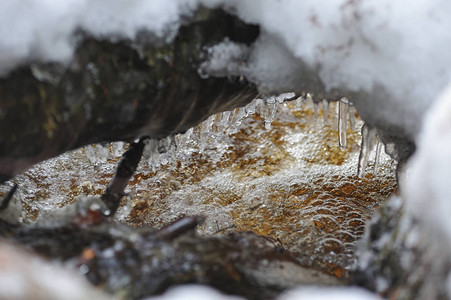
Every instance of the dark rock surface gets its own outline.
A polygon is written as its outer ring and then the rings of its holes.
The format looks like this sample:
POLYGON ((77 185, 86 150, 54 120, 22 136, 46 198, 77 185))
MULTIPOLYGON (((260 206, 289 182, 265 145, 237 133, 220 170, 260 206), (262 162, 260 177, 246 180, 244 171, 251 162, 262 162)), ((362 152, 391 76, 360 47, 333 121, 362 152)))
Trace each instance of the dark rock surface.
POLYGON ((220 10, 201 10, 181 28, 172 43, 167 44, 144 32, 135 40, 101 40, 90 37, 87 33, 79 32, 74 37, 78 42, 77 50, 71 63, 67 66, 31 62, 13 71, 5 78, 0 78, 0 183, 23 171, 33 164, 86 144, 119 140, 131 141, 143 135, 159 138, 185 131, 212 114, 247 104, 256 94, 255 87, 242 78, 201 78, 197 71, 205 53, 205 48, 221 41, 226 37, 237 42, 250 43, 258 36, 259 30, 257 26, 247 25, 220 10))
MULTIPOLYGON (((85 274, 90 282, 113 294, 119 294, 126 299, 139 299, 146 296, 163 293, 170 286, 188 283, 198 283, 212 286, 226 293, 245 296, 249 299, 273 299, 282 291, 300 284, 341 285, 343 281, 309 267, 304 266, 291 254, 278 247, 271 240, 248 232, 234 233, 224 236, 198 237, 192 230, 204 219, 200 217, 185 217, 158 230, 143 228, 139 230, 114 222, 102 215, 100 210, 94 209, 95 199, 85 199, 86 207, 77 206, 76 210, 67 210, 64 219, 65 225, 60 222, 49 223, 49 218, 45 225, 37 225, 20 227, 1 223, 1 235, 21 244, 52 260, 63 261, 78 268, 80 272, 85 274)), ((98 208, 103 204, 97 199, 98 208)))

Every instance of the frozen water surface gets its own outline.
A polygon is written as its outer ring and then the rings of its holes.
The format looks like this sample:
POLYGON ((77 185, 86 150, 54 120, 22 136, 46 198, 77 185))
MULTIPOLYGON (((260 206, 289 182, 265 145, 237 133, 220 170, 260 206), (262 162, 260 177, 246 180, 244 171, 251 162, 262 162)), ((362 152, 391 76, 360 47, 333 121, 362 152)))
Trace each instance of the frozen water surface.
MULTIPOLYGON (((197 230, 202 235, 223 234, 232 231, 250 231, 269 237, 282 246, 300 255, 304 263, 317 266, 338 277, 346 276, 347 270, 354 260, 355 241, 363 234, 365 224, 374 210, 396 189, 395 184, 393 162, 384 152, 379 154, 378 172, 374 173, 376 152, 367 146, 368 156, 365 176, 357 177, 361 144, 360 128, 363 123, 359 120, 354 131, 345 122, 342 110, 334 102, 319 106, 329 108, 327 123, 323 122, 324 110, 319 110, 319 118, 314 117, 314 102, 302 98, 289 102, 256 100, 246 107, 212 116, 204 122, 184 134, 157 141, 147 141, 144 158, 128 187, 129 194, 116 217, 135 226, 149 225, 159 227, 185 215, 202 215, 208 218, 197 230), (346 128, 346 147, 339 148, 339 137, 345 134, 337 129, 346 128)), ((108 145, 92 145, 39 164, 13 180, 21 184, 16 197, 20 198, 25 209, 25 220, 32 221, 44 213, 77 201, 77 196, 100 195, 114 173, 123 144, 116 143, 108 145)))

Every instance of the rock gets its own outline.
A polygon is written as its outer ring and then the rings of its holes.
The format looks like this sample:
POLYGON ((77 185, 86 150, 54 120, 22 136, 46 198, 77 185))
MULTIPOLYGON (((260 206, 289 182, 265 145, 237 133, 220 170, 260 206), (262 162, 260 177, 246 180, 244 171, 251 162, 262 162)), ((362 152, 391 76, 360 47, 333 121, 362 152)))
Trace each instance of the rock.
POLYGON ((206 47, 219 42, 226 36, 231 40, 243 43, 251 43, 260 32, 257 26, 247 25, 221 10, 200 10, 192 19, 179 29, 177 37, 170 43, 166 44, 149 33, 143 32, 134 40, 121 39, 117 40, 94 38, 86 32, 79 32, 77 36, 78 44, 73 58, 68 66, 56 63, 31 62, 16 69, 0 80, 0 183, 26 169, 33 164, 75 148, 91 143, 120 140, 131 141, 143 135, 160 138, 184 131, 215 113, 249 103, 257 93, 255 87, 244 79, 228 78, 201 78, 198 71, 206 47))
POLYGON ((278 247, 270 240, 250 232, 232 233, 226 236, 200 237, 192 234, 192 230, 204 218, 186 217, 156 231, 150 228, 138 230, 112 221, 105 220, 101 223, 80 225, 77 221, 77 216, 71 213, 67 225, 61 225, 60 217, 53 226, 48 223, 45 227, 37 226, 13 227, 6 233, 11 239, 55 261, 63 261, 78 268, 92 284, 100 286, 107 291, 114 294, 119 294, 128 299, 136 299, 164 292, 170 286, 188 283, 207 284, 229 294, 241 295, 249 299, 273 299, 282 291, 300 284, 309 285, 342 285, 344 281, 299 263, 294 256, 278 247))

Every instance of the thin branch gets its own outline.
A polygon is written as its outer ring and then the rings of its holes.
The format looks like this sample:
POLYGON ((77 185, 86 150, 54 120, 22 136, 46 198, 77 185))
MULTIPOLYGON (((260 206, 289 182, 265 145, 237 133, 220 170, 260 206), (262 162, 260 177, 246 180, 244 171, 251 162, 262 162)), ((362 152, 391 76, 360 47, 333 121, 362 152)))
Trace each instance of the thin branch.
POLYGON ((163 227, 157 231, 152 234, 159 238, 171 240, 183 234, 196 228, 200 224, 204 222, 205 217, 201 216, 185 216, 163 227))
POLYGON ((127 151, 123 154, 121 159, 119 163, 115 174, 102 195, 101 198, 105 203, 109 210, 109 214, 107 215, 113 216, 116 212, 119 207, 121 199, 125 194, 125 189, 134 173, 141 159, 144 148, 144 140, 147 138, 140 138, 138 142, 131 143, 127 151))
POLYGON ((16 184, 14 184, 14 185, 8 193, 1 202, 0 205, 0 212, 8 208, 10 202, 14 194, 17 189, 18 185, 16 184))

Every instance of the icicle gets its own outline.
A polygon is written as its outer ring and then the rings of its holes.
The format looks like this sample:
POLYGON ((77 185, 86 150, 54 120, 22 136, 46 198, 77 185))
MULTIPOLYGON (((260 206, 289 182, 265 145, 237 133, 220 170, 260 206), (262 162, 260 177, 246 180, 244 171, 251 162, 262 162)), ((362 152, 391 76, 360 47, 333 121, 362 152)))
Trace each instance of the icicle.
POLYGON ((232 111, 230 118, 228 127, 225 130, 225 134, 228 135, 233 134, 237 132, 241 123, 246 116, 246 113, 245 108, 241 107, 242 108, 237 108, 232 111))
POLYGON ((90 162, 90 163, 95 164, 97 160, 96 153, 95 149, 93 145, 87 145, 86 147, 85 145, 84 151, 86 156, 90 162))
POLYGON ((218 130, 222 132, 224 131, 226 127, 230 125, 230 123, 231 111, 226 111, 219 114, 220 116, 219 120, 217 123, 218 130))
POLYGON ((112 154, 114 157, 118 157, 122 155, 124 151, 125 145, 127 143, 123 142, 114 142, 116 143, 112 143, 112 154))
POLYGON ((327 124, 328 122, 329 105, 329 101, 328 103, 327 99, 323 99, 322 101, 323 107, 323 115, 324 119, 323 120, 324 124, 327 124))
POLYGON ((338 116, 338 125, 339 143, 339 147, 341 151, 345 150, 347 143, 347 130, 348 116, 348 112, 349 102, 347 98, 343 98, 339 101, 338 116))
POLYGON ((276 101, 280 104, 282 104, 285 100, 289 100, 294 98, 295 97, 295 93, 291 92, 289 93, 285 93, 281 94, 276 97, 276 101))
POLYGON ((374 174, 377 174, 379 166, 380 157, 381 151, 383 145, 381 141, 377 138, 377 142, 375 158, 374 169, 374 174))
POLYGON ((169 136, 167 137, 159 140, 158 143, 157 149, 158 163, 160 165, 167 165, 172 163, 175 158, 175 149, 173 146, 173 137, 169 136))
POLYGON ((374 142, 376 134, 376 130, 371 128, 366 124, 365 123, 362 127, 362 134, 361 132, 362 137, 361 146, 358 165, 358 172, 357 172, 359 177, 363 177, 363 176, 365 172, 368 161, 368 159, 370 152, 374 145, 374 142))
POLYGON ((170 136, 167 138, 169 146, 168 147, 167 152, 169 163, 169 164, 173 169, 176 165, 177 157, 177 148, 175 138, 174 136, 170 136))
POLYGON ((246 112, 245 108, 237 108, 234 110, 233 117, 233 121, 235 124, 235 126, 239 126, 243 120, 246 116, 246 112))
POLYGON ((174 143, 177 150, 177 156, 179 156, 181 160, 185 159, 191 156, 192 153, 196 151, 197 145, 197 140, 195 136, 194 129, 190 128, 183 134, 179 134, 174 137, 174 143))
POLYGON ((313 102, 314 115, 314 119, 316 122, 318 118, 319 106, 318 102, 313 102))
POLYGON ((276 103, 276 97, 272 96, 271 96, 267 98, 265 102, 267 103, 265 104, 271 104, 276 103))
POLYGON ((159 158, 158 147, 158 140, 152 139, 150 139, 145 141, 145 145, 143 153, 143 157, 147 160, 148 166, 154 171, 159 165, 158 156, 159 158))
POLYGON ((109 156, 109 148, 107 145, 97 144, 93 144, 95 145, 90 145, 86 146, 84 150, 86 155, 88 159, 92 164, 96 164, 106 162, 109 156))
POLYGON ((245 111, 245 115, 247 116, 256 113, 258 106, 264 101, 261 99, 254 99, 252 102, 247 105, 246 104, 245 111))
POLYGON ((97 158, 100 163, 106 162, 109 156, 109 148, 107 144, 96 144, 96 146, 97 158))
POLYGON ((302 103, 304 99, 304 98, 305 97, 301 96, 299 97, 295 100, 294 101, 295 105, 295 109, 300 110, 302 109, 302 103))
POLYGON ((208 144, 214 137, 214 132, 218 132, 216 124, 216 115, 212 115, 206 120, 200 124, 199 125, 200 129, 199 148, 201 151, 206 148, 208 144))
POLYGON ((349 103, 349 118, 350 128, 353 133, 356 129, 356 123, 355 114, 356 110, 354 105, 351 103, 349 103))
POLYGON ((264 117, 264 124, 266 129, 270 129, 271 128, 271 124, 275 118, 276 112, 277 112, 278 104, 279 103, 276 102, 272 103, 267 103, 267 113, 264 117))

